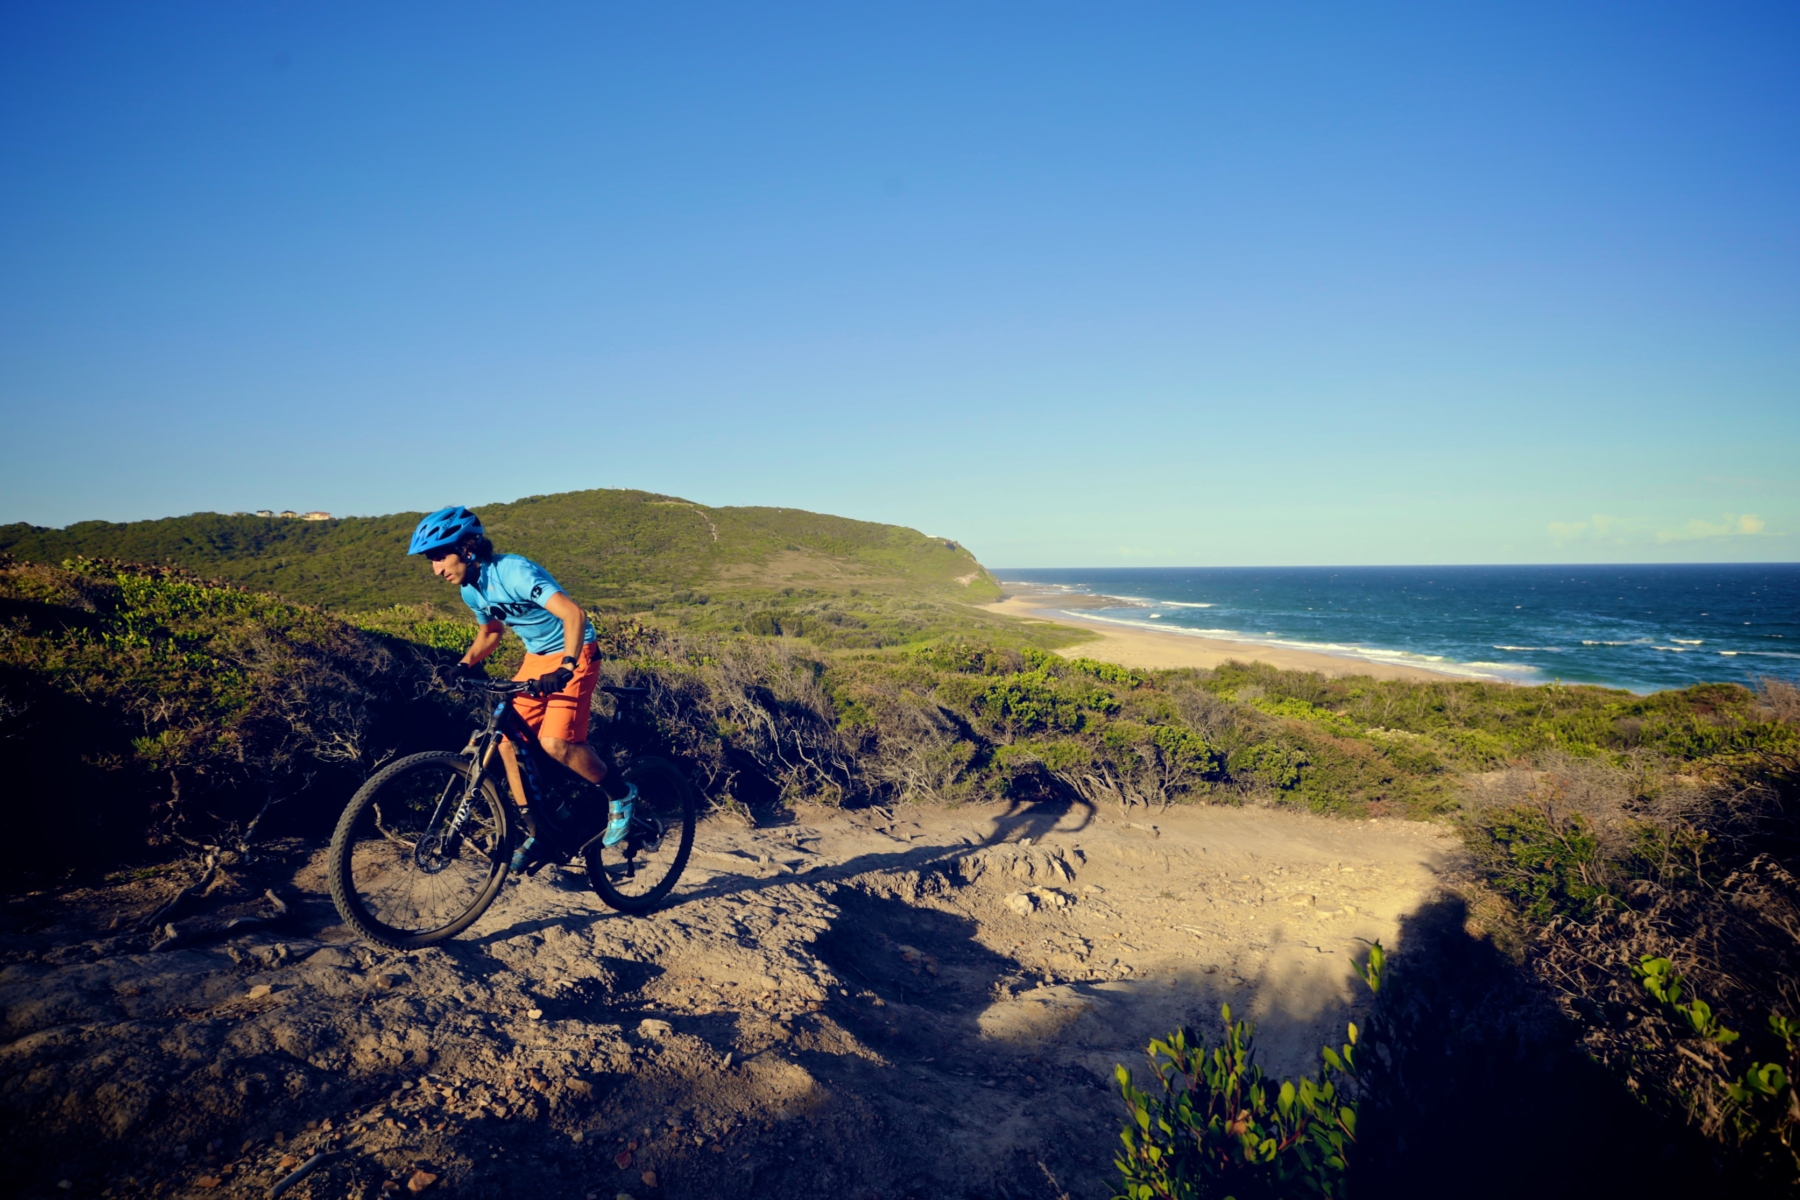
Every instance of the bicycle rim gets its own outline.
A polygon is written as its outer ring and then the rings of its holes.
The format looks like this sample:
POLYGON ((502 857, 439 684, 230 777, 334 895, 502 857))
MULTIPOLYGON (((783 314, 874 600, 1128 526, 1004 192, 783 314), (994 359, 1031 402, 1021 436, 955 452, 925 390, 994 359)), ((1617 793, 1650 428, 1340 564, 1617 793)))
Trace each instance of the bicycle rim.
POLYGON ((483 779, 461 821, 457 819, 470 765, 461 755, 430 752, 398 760, 368 780, 346 808, 331 843, 329 879, 333 900, 345 921, 369 939, 395 948, 413 948, 448 939, 467 928, 488 908, 504 882, 508 867, 506 814, 492 782, 483 779))
POLYGON ((615 847, 603 847, 596 841, 588 846, 586 860, 590 882, 607 904, 621 911, 639 913, 652 909, 668 895, 685 867, 692 849, 697 812, 697 795, 685 776, 667 760, 651 758, 638 761, 623 777, 639 787, 631 833, 615 847))

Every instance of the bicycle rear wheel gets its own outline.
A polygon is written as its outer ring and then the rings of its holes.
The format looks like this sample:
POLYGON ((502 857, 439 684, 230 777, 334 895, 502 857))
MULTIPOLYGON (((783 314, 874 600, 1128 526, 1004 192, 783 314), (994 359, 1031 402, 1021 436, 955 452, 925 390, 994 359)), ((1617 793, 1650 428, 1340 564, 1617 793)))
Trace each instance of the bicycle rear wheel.
POLYGON ((344 921, 370 941, 405 950, 441 942, 467 929, 489 906, 505 881, 509 867, 507 814, 492 780, 483 779, 473 793, 468 814, 457 821, 471 765, 464 756, 442 752, 416 754, 394 762, 366 781, 344 810, 330 845, 327 876, 332 899, 344 921))
POLYGON ((690 857, 697 818, 698 798, 694 788, 675 765, 661 758, 638 759, 623 776, 640 789, 629 834, 617 845, 605 848, 596 840, 585 849, 589 880, 607 905, 625 913, 645 913, 655 908, 673 888, 690 857))

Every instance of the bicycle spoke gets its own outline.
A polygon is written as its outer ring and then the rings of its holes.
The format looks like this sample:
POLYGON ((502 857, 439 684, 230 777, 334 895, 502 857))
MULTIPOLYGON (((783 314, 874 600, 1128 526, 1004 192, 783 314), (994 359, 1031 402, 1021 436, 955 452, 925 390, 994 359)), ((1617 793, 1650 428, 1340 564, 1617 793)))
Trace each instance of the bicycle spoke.
POLYGON ((694 792, 675 767, 661 760, 646 760, 626 775, 640 788, 631 826, 624 840, 611 848, 591 843, 586 856, 590 880, 609 904, 627 911, 644 911, 658 903, 673 886, 684 867, 691 847, 695 808, 694 792))
POLYGON ((364 933, 388 944, 427 944, 464 926, 490 902, 504 871, 504 827, 491 788, 478 788, 469 816, 458 825, 466 785, 468 762, 451 755, 420 755, 372 778, 360 811, 347 813, 333 844, 334 899, 341 890, 340 910, 364 933))

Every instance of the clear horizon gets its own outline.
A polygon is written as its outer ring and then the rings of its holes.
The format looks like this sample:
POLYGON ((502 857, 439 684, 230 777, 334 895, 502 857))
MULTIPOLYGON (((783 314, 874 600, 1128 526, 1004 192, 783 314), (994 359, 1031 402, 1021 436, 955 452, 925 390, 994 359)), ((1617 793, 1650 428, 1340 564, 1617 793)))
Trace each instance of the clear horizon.
POLYGON ((984 561, 1055 566, 1556 565, 1800 560, 1800 9, 1764 2, 1713 12, 1672 5, 1523 5, 1489 13, 1415 5, 1254 10, 925 5, 888 13, 799 4, 659 10, 183 6, 12 6, 0 15, 0 304, 0 415, 8 431, 0 520, 52 525, 276 506, 373 515, 597 487, 637 487, 709 504, 807 508, 957 537, 984 561))

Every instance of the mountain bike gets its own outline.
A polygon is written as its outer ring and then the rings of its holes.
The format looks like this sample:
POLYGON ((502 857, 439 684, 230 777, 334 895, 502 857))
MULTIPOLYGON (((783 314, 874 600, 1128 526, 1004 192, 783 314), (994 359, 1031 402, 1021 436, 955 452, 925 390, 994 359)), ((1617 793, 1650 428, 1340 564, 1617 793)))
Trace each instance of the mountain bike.
MULTIPOLYGON (((462 751, 411 754, 385 766, 364 783, 342 812, 328 851, 329 892, 342 919, 365 938, 393 948, 410 949, 442 942, 466 930, 492 905, 518 860, 526 875, 551 862, 561 866, 583 857, 589 882, 608 905, 630 915, 650 912, 668 896, 689 861, 699 806, 695 789, 675 765, 659 757, 636 758, 622 773, 639 790, 626 836, 612 847, 602 845, 607 806, 592 785, 557 788, 558 777, 573 781, 574 775, 549 759, 510 702, 526 684, 478 679, 461 681, 461 687, 493 698, 485 720, 462 751), (516 776, 499 753, 503 737, 515 746, 516 776), (503 784, 525 808, 503 799, 503 784)), ((621 705, 644 693, 642 688, 604 687, 621 705)))

